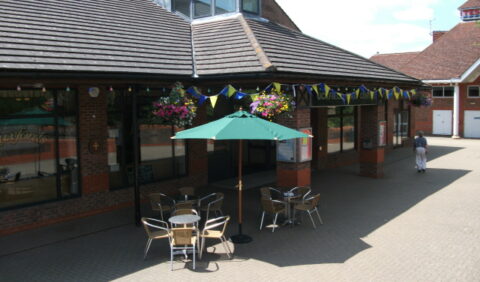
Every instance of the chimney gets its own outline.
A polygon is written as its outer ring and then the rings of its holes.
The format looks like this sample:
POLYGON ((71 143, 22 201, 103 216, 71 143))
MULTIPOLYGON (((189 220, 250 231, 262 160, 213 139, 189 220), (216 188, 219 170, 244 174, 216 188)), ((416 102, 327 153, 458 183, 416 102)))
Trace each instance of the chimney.
POLYGON ((446 33, 448 32, 446 31, 433 31, 432 35, 433 37, 433 42, 435 42, 442 36, 446 33))

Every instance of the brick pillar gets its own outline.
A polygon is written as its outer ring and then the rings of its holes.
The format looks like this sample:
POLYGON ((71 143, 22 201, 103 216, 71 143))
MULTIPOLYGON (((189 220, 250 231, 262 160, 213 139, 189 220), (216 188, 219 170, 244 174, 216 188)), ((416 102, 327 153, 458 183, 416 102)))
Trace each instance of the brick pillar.
MULTIPOLYGON (((281 162, 277 162, 277 187, 283 187, 308 186, 311 184, 311 163, 309 160, 308 162, 296 163, 281 162)), ((296 129, 308 127, 311 127, 310 116, 310 108, 297 108, 293 114, 292 112, 292 118, 286 118, 284 117, 279 120, 278 123, 291 128, 296 129)))
POLYGON ((362 106, 361 111, 360 138, 359 162, 360 164, 360 175, 363 176, 375 178, 383 178, 383 169, 385 150, 384 148, 378 146, 379 132, 379 121, 384 120, 385 114, 385 109, 384 105, 379 105, 377 106, 362 106))
POLYGON ((105 191, 109 189, 109 184, 107 142, 107 92, 105 88, 100 87, 100 93, 98 97, 94 98, 90 97, 88 93, 88 88, 96 85, 82 86, 78 87, 79 115, 79 125, 80 159, 81 167, 82 189, 83 195, 90 194, 101 191, 105 191))

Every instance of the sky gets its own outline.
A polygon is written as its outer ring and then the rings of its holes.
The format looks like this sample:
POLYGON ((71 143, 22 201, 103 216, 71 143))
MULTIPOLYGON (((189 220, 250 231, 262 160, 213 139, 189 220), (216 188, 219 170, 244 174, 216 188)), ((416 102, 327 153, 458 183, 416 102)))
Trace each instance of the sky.
POLYGON ((337 46, 367 58, 377 53, 390 53, 416 51, 421 51, 432 43, 431 30, 449 30, 460 22, 460 14, 457 8, 467 1, 465 0, 333 0, 275 0, 279 4, 301 30, 305 34, 337 46))

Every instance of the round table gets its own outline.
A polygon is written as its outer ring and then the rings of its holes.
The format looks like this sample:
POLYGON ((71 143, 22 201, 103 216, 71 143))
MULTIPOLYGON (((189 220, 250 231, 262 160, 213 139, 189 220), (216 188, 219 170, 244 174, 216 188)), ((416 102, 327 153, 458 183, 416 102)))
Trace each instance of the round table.
POLYGON ((177 215, 169 218, 168 221, 173 224, 183 224, 183 225, 196 223, 200 220, 200 216, 192 214, 186 214, 184 215, 177 215))

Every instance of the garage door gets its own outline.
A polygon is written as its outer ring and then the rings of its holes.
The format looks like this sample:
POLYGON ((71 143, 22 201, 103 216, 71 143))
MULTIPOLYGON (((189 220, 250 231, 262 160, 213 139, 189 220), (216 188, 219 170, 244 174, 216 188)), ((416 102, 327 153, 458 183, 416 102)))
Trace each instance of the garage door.
POLYGON ((480 111, 465 111, 464 122, 464 137, 469 138, 480 138, 480 111))
POLYGON ((434 110, 433 113, 433 131, 432 133, 436 135, 452 135, 452 111, 450 110, 434 110))

